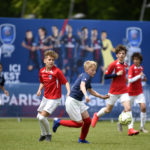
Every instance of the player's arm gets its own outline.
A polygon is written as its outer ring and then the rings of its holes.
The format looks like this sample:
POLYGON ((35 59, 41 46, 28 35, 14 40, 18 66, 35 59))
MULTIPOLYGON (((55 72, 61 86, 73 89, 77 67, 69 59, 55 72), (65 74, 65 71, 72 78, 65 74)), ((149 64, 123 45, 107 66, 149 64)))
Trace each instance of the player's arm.
POLYGON ((80 89, 83 93, 85 97, 86 101, 87 102, 91 101, 90 100, 87 93, 85 85, 85 83, 86 82, 82 81, 81 80, 80 89))
POLYGON ((65 87, 66 85, 67 92, 67 96, 69 96, 70 92, 70 86, 69 82, 66 82, 65 87))
POLYGON ((123 74, 123 70, 121 70, 116 73, 112 73, 115 68, 115 66, 112 62, 112 64, 110 64, 107 70, 106 70, 104 78, 107 79, 114 78, 118 76, 121 76, 123 74))
POLYGON ((88 90, 91 95, 98 97, 102 99, 106 99, 109 98, 109 94, 108 96, 107 94, 103 96, 103 95, 100 94, 91 88, 88 89, 88 90))
POLYGON ((1 90, 3 91, 6 96, 9 96, 9 92, 3 87, 5 86, 0 86, 1 90))
POLYGON ((143 73, 142 71, 140 74, 132 78, 131 79, 129 74, 128 82, 131 83, 132 83, 140 79, 141 77, 142 79, 143 73))
POLYGON ((40 83, 37 93, 37 96, 40 96, 41 94, 42 89, 44 88, 44 84, 42 83, 40 83))

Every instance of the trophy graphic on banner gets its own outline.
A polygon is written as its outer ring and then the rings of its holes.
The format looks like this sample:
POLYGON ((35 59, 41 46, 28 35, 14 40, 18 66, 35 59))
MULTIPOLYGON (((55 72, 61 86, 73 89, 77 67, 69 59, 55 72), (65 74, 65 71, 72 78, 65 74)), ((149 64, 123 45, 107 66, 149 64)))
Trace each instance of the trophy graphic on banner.
POLYGON ((16 29, 14 25, 10 24, 1 24, 0 27, 0 40, 2 44, 0 48, 0 60, 1 58, 2 53, 4 56, 5 57, 11 57, 11 55, 15 48, 14 45, 12 45, 15 40, 16 36, 16 29))
POLYGON ((128 50, 127 55, 125 60, 127 63, 129 67, 131 64, 131 58, 133 54, 133 53, 137 52, 141 53, 141 49, 140 47, 142 40, 142 32, 141 28, 135 27, 128 27, 126 30, 126 37, 127 38, 123 39, 123 43, 127 48, 128 50))

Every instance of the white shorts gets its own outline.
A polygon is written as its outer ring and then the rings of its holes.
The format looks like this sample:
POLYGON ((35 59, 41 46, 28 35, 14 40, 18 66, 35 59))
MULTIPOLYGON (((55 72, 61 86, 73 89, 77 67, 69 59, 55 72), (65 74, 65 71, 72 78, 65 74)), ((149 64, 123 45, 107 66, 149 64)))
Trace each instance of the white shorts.
POLYGON ((43 110, 49 113, 50 114, 52 114, 60 103, 61 103, 61 99, 48 99, 43 96, 42 100, 40 104, 40 105, 37 110, 38 112, 42 112, 43 110))
POLYGON ((68 96, 65 103, 66 109, 67 112, 71 120, 78 121, 82 120, 82 118, 81 114, 89 108, 87 105, 85 105, 83 101, 79 101, 69 96, 68 96))
POLYGON ((107 104, 112 105, 114 105, 117 100, 120 99, 121 104, 122 103, 126 101, 129 101, 129 97, 128 93, 121 94, 117 95, 111 94, 109 93, 110 96, 107 100, 107 104))
POLYGON ((142 93, 136 96, 129 96, 131 103, 132 106, 135 100, 136 103, 146 103, 144 94, 142 93))

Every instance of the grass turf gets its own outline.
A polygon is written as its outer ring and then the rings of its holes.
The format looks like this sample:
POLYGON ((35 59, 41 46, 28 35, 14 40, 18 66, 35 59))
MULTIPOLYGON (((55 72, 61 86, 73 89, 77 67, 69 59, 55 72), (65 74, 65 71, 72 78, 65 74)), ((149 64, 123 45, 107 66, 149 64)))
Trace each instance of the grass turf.
MULTIPOLYGON (((40 135, 40 130, 38 122, 36 119, 22 119, 22 122, 18 122, 17 119, 0 119, 0 150, 144 150, 150 150, 150 133, 145 134, 143 133, 138 134, 140 135, 134 136, 127 136, 127 128, 125 125, 123 132, 121 133, 117 131, 117 127, 116 122, 112 123, 109 122, 111 121, 99 121, 94 130, 91 126, 87 139, 92 144, 80 144, 77 142, 80 134, 80 129, 78 128, 69 128, 60 126, 57 131, 56 133, 52 133, 52 141, 50 142, 38 142, 38 139, 40 135)), ((146 127, 150 132, 150 122, 146 122, 146 127)), ((139 129, 139 122, 135 122, 135 129, 139 129)), ((52 128, 52 121, 53 120, 49 119, 51 128, 52 128)))

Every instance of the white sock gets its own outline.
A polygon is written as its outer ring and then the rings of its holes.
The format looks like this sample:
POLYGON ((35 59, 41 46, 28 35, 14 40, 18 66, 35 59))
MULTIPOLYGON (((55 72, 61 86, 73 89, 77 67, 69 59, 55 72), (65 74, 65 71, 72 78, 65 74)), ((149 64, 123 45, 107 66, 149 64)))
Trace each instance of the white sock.
POLYGON ((37 118, 39 121, 39 123, 41 131, 41 135, 44 136, 47 134, 45 128, 43 124, 39 119, 39 114, 38 112, 37 118))
POLYGON ((101 108, 98 112, 97 115, 99 117, 100 117, 104 115, 105 113, 105 111, 106 107, 101 108))
POLYGON ((133 125, 134 121, 132 116, 132 112, 130 111, 125 113, 129 113, 131 115, 132 119, 131 123, 128 125, 128 129, 134 128, 133 127, 133 125))
POLYGON ((47 121, 47 117, 45 117, 40 114, 39 115, 39 120, 40 122, 43 126, 46 132, 46 135, 51 135, 50 129, 50 125, 48 119, 47 121))
POLYGON ((145 124, 146 120, 146 112, 141 112, 140 116, 141 118, 141 128, 143 128, 145 124))

